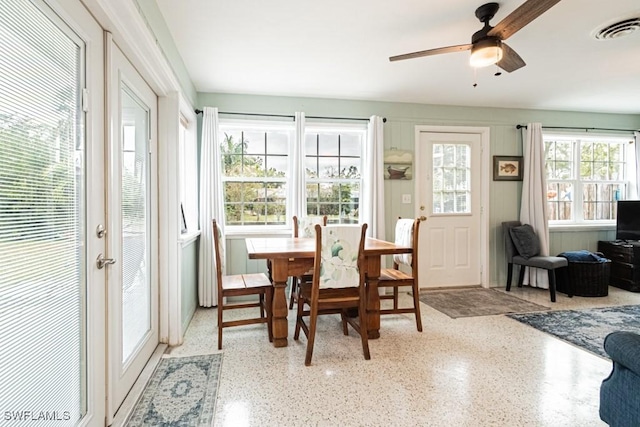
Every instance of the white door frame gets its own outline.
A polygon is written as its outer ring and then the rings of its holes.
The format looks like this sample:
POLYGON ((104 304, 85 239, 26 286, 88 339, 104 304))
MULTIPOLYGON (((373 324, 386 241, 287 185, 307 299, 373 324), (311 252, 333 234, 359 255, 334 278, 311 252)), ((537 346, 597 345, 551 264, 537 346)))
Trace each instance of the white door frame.
MULTIPOLYGON (((420 158, 421 145, 420 138, 420 133, 451 133, 462 134, 467 133, 480 135, 481 141, 480 157, 481 169, 481 203, 480 234, 480 249, 481 284, 483 288, 488 288, 490 284, 489 253, 489 220, 490 214, 489 209, 490 166, 490 127, 452 126, 417 125, 415 128, 415 159, 420 158)), ((415 167, 415 183, 414 194, 421 194, 423 183, 417 177, 421 176, 426 166, 416 162, 415 167)), ((415 217, 421 216, 417 203, 415 206, 415 217)))

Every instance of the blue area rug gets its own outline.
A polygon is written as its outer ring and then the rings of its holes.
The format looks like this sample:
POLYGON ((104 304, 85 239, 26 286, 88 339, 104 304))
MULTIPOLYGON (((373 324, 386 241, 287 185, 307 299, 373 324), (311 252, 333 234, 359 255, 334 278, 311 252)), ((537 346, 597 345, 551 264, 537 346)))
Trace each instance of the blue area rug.
POLYGON ((603 347, 604 339, 609 333, 620 330, 640 333, 640 305, 623 306, 577 310, 554 311, 524 314, 510 314, 509 317, 583 348, 597 355, 608 358, 603 347))
POLYGON ((127 421, 126 426, 179 426, 184 427, 212 425, 214 415, 222 357, 222 353, 208 355, 181 357, 166 357, 161 360, 127 421))

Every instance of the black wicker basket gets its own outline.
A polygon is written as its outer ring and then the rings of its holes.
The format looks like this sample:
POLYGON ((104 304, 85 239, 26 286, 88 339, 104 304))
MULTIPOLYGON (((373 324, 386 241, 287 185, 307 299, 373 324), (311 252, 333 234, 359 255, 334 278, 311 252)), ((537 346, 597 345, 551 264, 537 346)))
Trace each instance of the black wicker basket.
POLYGON ((558 272, 557 290, 564 293, 568 293, 569 289, 573 290, 572 295, 586 297, 598 297, 607 296, 610 277, 611 263, 611 259, 604 262, 576 261, 569 261, 567 267, 558 272))

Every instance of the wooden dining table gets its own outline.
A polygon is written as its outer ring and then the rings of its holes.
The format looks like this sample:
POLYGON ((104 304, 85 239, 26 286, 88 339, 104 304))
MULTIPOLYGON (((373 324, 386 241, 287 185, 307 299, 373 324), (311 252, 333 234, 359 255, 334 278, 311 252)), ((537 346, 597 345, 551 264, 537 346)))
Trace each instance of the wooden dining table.
MULTIPOLYGON (((271 275, 274 288, 272 310, 273 342, 275 347, 287 347, 288 325, 287 317, 288 313, 287 299, 285 293, 288 278, 302 275, 313 267, 315 252, 315 238, 246 238, 246 246, 249 259, 263 259, 271 261, 271 275)), ((380 338, 380 300, 378 290, 378 281, 380 274, 382 262, 382 256, 403 253, 412 253, 412 247, 398 245, 394 243, 372 238, 366 238, 364 247, 368 326, 368 335, 370 339, 380 338)))

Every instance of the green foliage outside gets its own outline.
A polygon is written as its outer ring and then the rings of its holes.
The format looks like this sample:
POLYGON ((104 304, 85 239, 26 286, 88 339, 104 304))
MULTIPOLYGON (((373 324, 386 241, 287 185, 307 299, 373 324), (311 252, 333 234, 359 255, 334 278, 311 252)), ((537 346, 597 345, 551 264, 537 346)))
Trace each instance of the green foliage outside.
POLYGON ((76 215, 76 183, 74 157, 68 153, 73 153, 75 141, 73 133, 64 120, 59 122, 57 128, 3 114, 0 118, 0 180, 0 240, 24 239, 41 234, 42 230, 56 230, 57 237, 70 237, 64 235, 75 231, 71 229, 62 229, 60 218, 76 215))

